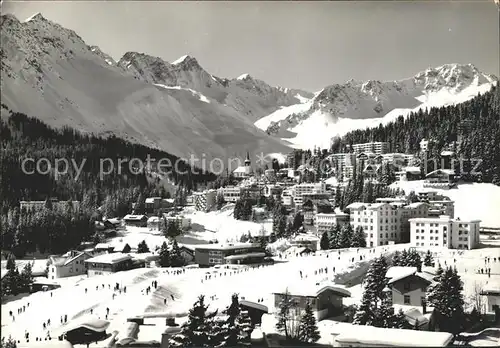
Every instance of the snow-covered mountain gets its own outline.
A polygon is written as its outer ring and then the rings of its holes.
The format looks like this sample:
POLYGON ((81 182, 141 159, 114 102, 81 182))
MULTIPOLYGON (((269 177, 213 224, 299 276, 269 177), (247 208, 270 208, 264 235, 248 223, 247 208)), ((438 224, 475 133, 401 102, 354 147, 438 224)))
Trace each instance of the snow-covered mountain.
POLYGON ((305 98, 312 98, 312 93, 304 91, 271 86, 263 81, 253 78, 248 74, 244 74, 235 79, 220 78, 212 75, 202 68, 194 57, 185 55, 172 63, 167 62, 160 58, 137 52, 127 52, 120 60, 118 64, 122 69, 139 79, 149 83, 165 85, 171 87, 178 86, 198 91, 207 97, 219 103, 232 108, 245 115, 251 120, 255 121, 282 106, 288 106, 298 103, 305 98))
POLYGON ((479 93, 483 93, 490 89, 498 80, 495 76, 482 73, 474 65, 447 64, 436 68, 430 68, 410 78, 397 81, 384 82, 371 80, 364 82, 350 80, 343 84, 335 84, 327 87, 315 94, 313 99, 304 103, 282 108, 256 122, 256 126, 280 138, 285 138, 293 143, 296 147, 311 148, 316 145, 327 147, 332 136, 345 134, 350 130, 374 126, 392 121, 401 115, 406 115, 421 108, 454 104, 468 100, 479 93))
POLYGON ((117 62, 97 47, 88 45, 75 32, 50 21, 39 13, 22 22, 10 14, 1 16, 1 79, 2 101, 9 109, 37 117, 54 126, 68 125, 83 131, 105 134, 115 134, 128 140, 159 148, 176 155, 187 157, 193 154, 200 158, 204 153, 207 158, 219 157, 244 156, 245 151, 271 153, 288 151, 289 147, 279 139, 271 137, 253 125, 254 121, 284 106, 300 102, 301 98, 313 97, 310 93, 270 86, 259 80, 251 78, 229 80, 212 76, 201 67, 195 58, 186 56, 172 63, 145 54, 128 52, 117 62))

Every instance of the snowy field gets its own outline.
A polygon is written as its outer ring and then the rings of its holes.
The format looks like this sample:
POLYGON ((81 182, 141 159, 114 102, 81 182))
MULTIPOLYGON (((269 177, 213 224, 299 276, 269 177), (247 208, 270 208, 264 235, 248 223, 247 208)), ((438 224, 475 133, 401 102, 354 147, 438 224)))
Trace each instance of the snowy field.
MULTIPOLYGON (((231 293, 239 293, 241 298, 257 302, 260 298, 271 310, 273 301, 272 292, 281 289, 288 284, 300 285, 341 278, 344 274, 348 274, 359 281, 358 266, 383 253, 387 255, 396 250, 401 250, 409 245, 398 245, 356 250, 319 252, 315 255, 299 257, 290 256, 286 259, 279 259, 275 265, 252 268, 244 266, 235 266, 231 269, 200 268, 187 268, 179 274, 172 274, 175 269, 149 268, 121 272, 107 276, 98 276, 89 278, 82 276, 67 278, 60 282, 63 287, 49 292, 39 292, 2 305, 2 336, 12 336, 22 340, 25 330, 29 330, 30 337, 46 337, 47 331, 42 328, 43 322, 50 318, 51 324, 48 330, 53 338, 61 332, 60 317, 68 314, 68 321, 89 317, 91 308, 95 316, 105 318, 107 308, 111 309, 108 319, 111 323, 107 333, 117 331, 118 338, 126 324, 126 318, 147 313, 150 323, 158 322, 162 324, 141 333, 141 339, 154 339, 159 341, 164 327, 164 320, 152 318, 175 314, 181 322, 199 294, 204 294, 212 310, 225 308, 229 304, 231 293), (148 295, 143 292, 156 279, 159 286, 148 295), (112 290, 116 282, 122 287, 127 287, 126 293, 119 293, 112 290), (25 312, 17 315, 17 309, 30 303, 25 312), (14 313, 15 321, 9 316, 9 310, 14 313)), ((490 266, 492 273, 491 277, 475 274, 475 269, 483 265, 485 256, 500 257, 499 248, 489 248, 462 252, 460 255, 448 250, 433 250, 439 254, 439 262, 450 265, 455 263, 465 282, 465 291, 468 296, 475 283, 500 281, 500 261, 490 266)), ((357 284, 349 289, 353 295, 345 301, 346 305, 359 303, 362 292, 361 286, 357 284)))
MULTIPOLYGON (((459 184, 458 187, 447 190, 430 189, 448 197, 455 202, 455 217, 459 217, 463 220, 472 219, 481 219, 481 226, 488 227, 500 227, 500 214, 497 213, 500 211, 500 187, 489 183, 472 183, 470 184, 459 184)), ((390 188, 402 188, 407 195, 412 191, 419 191, 424 190, 423 185, 423 179, 416 181, 399 181, 392 184, 390 188)))
POLYGON ((236 220, 233 216, 233 209, 223 209, 220 211, 205 212, 190 210, 192 211, 186 211, 185 217, 190 218, 193 226, 198 225, 202 227, 203 231, 196 232, 192 231, 192 235, 202 239, 209 240, 216 238, 220 243, 227 242, 238 242, 242 235, 250 233, 253 236, 260 236, 260 229, 264 229, 265 235, 269 235, 272 231, 272 220, 268 219, 260 223, 250 221, 236 220))

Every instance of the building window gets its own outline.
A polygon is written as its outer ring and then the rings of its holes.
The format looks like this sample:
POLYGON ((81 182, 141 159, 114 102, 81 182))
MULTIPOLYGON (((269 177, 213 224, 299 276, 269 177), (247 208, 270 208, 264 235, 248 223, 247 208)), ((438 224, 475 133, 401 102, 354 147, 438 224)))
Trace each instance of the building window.
POLYGON ((409 295, 404 295, 404 303, 405 305, 409 305, 411 304, 410 297, 409 295))

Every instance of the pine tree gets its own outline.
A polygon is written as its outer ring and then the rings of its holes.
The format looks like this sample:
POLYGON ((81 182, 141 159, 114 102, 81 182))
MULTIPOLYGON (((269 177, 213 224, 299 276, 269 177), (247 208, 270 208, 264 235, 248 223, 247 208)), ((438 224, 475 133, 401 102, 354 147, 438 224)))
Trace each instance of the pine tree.
POLYGON ((179 247, 177 241, 174 239, 171 252, 170 253, 171 266, 174 267, 180 267, 185 265, 185 260, 183 257, 179 247))
POLYGON ((180 235, 181 233, 178 223, 175 221, 171 221, 167 223, 167 227, 166 236, 168 238, 174 238, 180 235))
POLYGON ((401 253, 399 251, 395 251, 394 255, 393 256, 391 262, 393 267, 394 266, 400 266, 401 264, 401 253))
POLYGON ((462 329, 464 321, 464 311, 463 286, 460 277, 457 273, 456 269, 449 267, 441 273, 441 275, 437 277, 437 283, 430 286, 427 291, 427 302, 438 314, 439 322, 437 323, 442 330, 455 334, 459 332, 462 329))
POLYGON ((329 236, 329 248, 332 249, 336 249, 340 248, 340 242, 341 226, 338 224, 337 224, 331 228, 329 236))
POLYGON ((384 295, 382 290, 384 289, 387 283, 385 276, 387 272, 387 264, 383 255, 373 261, 368 270, 364 282, 364 292, 372 300, 375 307, 376 308, 379 300, 383 298, 384 295))
POLYGON ((399 266, 408 266, 408 257, 409 259, 408 251, 405 249, 404 248, 400 256, 400 262, 399 266))
POLYGON ((321 250, 328 250, 329 248, 329 244, 328 235, 326 231, 322 234, 320 242, 320 246, 321 250))
POLYGON ((317 326, 315 317, 311 306, 308 301, 306 305, 305 311, 301 318, 299 328, 299 333, 298 337, 300 341, 308 343, 313 343, 317 342, 320 338, 320 333, 317 326))
POLYGON ((432 255, 430 251, 431 250, 428 250, 424 258, 424 265, 427 266, 433 266, 434 262, 432 255))
POLYGON ((0 345, 1 348, 17 348, 17 344, 15 340, 11 337, 9 335, 9 338, 7 339, 4 337, 1 338, 0 345))
POLYGON ((32 273, 32 266, 30 262, 27 262, 24 266, 22 271, 20 275, 19 286, 21 292, 29 292, 34 279, 32 273))
POLYGON ((143 240, 143 241, 139 243, 137 249, 137 253, 148 253, 150 251, 148 246, 147 245, 145 240, 143 240))
POLYGON ((169 341, 170 346, 175 347, 214 347, 215 345, 211 338, 211 334, 214 327, 214 318, 218 312, 208 313, 208 305, 204 305, 204 296, 200 296, 189 311, 188 320, 182 327, 180 333, 173 336, 169 341))
POLYGON ((341 230, 340 239, 340 247, 342 248, 346 248, 350 247, 353 237, 353 233, 352 226, 349 224, 342 226, 341 230))
POLYGON ((353 247, 366 247, 366 240, 364 231, 362 227, 363 226, 358 226, 355 231, 354 234, 351 245, 353 247))
POLYGON ((231 298, 231 304, 223 313, 229 317, 224 321, 220 321, 215 330, 215 335, 220 343, 217 347, 237 347, 250 343, 250 334, 253 329, 250 322, 250 327, 247 321, 248 313, 243 313, 240 309, 239 302, 237 294, 233 294, 231 298))
POLYGON ((165 243, 164 241, 161 247, 159 255, 159 263, 161 267, 169 267, 170 265, 170 255, 166 241, 165 243))
POLYGON ((367 295, 365 291, 362 297, 361 304, 354 315, 353 321, 352 323, 356 325, 373 325, 375 318, 374 312, 372 307, 372 300, 371 296, 367 295))

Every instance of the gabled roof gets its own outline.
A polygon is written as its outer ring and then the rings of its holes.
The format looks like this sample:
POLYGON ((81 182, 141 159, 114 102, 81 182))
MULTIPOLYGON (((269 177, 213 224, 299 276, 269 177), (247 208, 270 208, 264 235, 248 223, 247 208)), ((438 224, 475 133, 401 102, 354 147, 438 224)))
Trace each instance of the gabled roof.
POLYGON ((342 297, 351 297, 351 292, 344 287, 330 282, 321 283, 311 284, 312 283, 302 284, 294 283, 284 288, 272 293, 277 294, 284 294, 287 292, 293 296, 314 297, 318 297, 322 293, 329 290, 342 297))
POLYGON ((246 300, 239 300, 239 304, 244 306, 254 308, 262 311, 268 313, 268 307, 260 303, 255 302, 246 300))
POLYGON ((405 278, 411 275, 413 275, 417 272, 417 268, 415 267, 393 266, 388 269, 385 277, 389 279, 389 284, 393 283, 397 281, 405 278))
POLYGON ((100 319, 93 317, 88 317, 81 320, 71 321, 65 326, 61 328, 61 332, 65 333, 81 327, 97 332, 103 332, 109 327, 110 323, 109 321, 100 319))
POLYGON ((144 215, 135 215, 129 214, 124 217, 123 220, 136 221, 143 220, 141 219, 148 218, 144 215))

